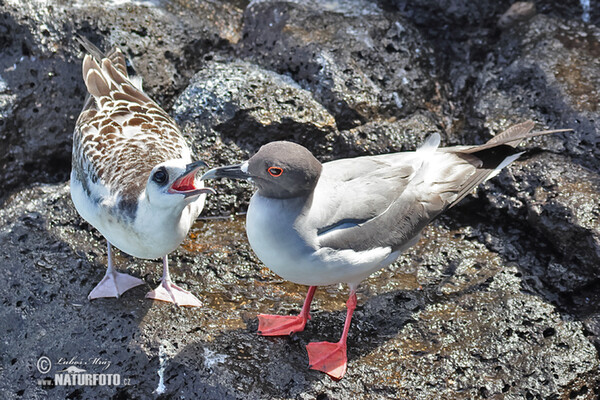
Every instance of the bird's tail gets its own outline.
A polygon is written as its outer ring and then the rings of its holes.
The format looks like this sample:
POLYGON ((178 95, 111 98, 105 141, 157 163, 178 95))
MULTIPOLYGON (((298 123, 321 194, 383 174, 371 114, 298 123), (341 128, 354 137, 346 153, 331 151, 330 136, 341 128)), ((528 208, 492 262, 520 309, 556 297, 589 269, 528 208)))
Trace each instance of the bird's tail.
POLYGON ((534 121, 529 120, 522 123, 514 125, 494 137, 484 144, 472 146, 457 146, 445 148, 440 148, 439 151, 444 151, 453 153, 467 161, 476 167, 476 172, 460 187, 456 197, 446 208, 449 208, 455 205, 473 190, 477 186, 498 174, 502 169, 517 159, 524 152, 519 152, 515 149, 524 139, 547 134, 572 131, 572 129, 564 129, 540 131, 531 132, 534 126, 534 121))
MULTIPOLYGON (((88 52, 83 61, 82 70, 84 80, 89 93, 100 107, 107 101, 123 100, 133 104, 154 104, 152 100, 145 94, 141 88, 141 83, 131 79, 127 71, 127 67, 126 60, 120 48, 114 47, 105 54, 104 54, 88 40, 82 37, 77 37, 78 41, 88 52)), ((87 99, 84 108, 91 107, 94 103, 92 99, 87 99)))
POLYGON ((114 46, 105 53, 104 53, 96 46, 93 43, 83 36, 77 35, 75 38, 77 41, 86 51, 89 54, 99 62, 104 58, 109 59, 116 69, 118 69, 125 77, 130 78, 127 69, 127 64, 125 56, 122 52, 118 47, 114 46))
POLYGON ((455 151, 463 153, 474 153, 502 145, 507 145, 515 148, 525 139, 538 136, 555 133, 572 131, 572 129, 561 129, 555 130, 535 131, 531 132, 534 126, 534 121, 529 120, 510 127, 501 133, 495 136, 483 145, 467 146, 459 146, 447 148, 448 151, 455 151))

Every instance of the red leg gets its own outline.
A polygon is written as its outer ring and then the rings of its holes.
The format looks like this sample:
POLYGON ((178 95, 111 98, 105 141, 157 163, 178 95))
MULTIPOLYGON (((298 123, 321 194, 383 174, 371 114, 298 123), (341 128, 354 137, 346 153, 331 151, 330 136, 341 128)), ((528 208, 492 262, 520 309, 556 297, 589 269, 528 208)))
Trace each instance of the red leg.
POLYGON ((302 310, 298 316, 285 316, 261 314, 258 315, 259 324, 258 329, 258 334, 265 336, 271 336, 290 335, 294 333, 303 331, 307 320, 310 319, 310 306, 317 286, 311 286, 308 291, 302 310))
POLYGON ((322 342, 310 343, 306 346, 309 359, 309 368, 321 371, 326 373, 335 380, 341 380, 345 373, 347 368, 347 357, 346 353, 347 343, 347 338, 351 322, 352 316, 357 304, 356 293, 352 290, 347 303, 347 313, 343 333, 338 343, 322 342))

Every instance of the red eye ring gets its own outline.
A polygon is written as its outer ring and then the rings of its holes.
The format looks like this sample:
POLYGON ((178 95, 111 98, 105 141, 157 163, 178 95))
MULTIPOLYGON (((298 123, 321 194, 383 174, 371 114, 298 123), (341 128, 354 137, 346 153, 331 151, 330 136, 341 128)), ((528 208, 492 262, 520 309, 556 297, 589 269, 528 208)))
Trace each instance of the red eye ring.
POLYGON ((276 177, 278 177, 282 175, 283 171, 283 169, 278 167, 270 167, 268 168, 268 172, 271 176, 276 177))

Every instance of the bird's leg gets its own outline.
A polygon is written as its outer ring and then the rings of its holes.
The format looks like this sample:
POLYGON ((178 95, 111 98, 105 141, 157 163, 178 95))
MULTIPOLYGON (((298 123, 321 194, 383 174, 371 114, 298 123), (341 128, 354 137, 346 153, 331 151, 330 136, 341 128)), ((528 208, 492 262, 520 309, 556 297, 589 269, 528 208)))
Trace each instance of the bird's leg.
POLYGON ((310 286, 300 314, 296 316, 285 316, 275 315, 259 314, 258 317, 259 322, 258 333, 264 336, 271 336, 290 335, 294 333, 303 331, 307 320, 310 319, 310 306, 317 286, 310 286))
POLYGON ((92 290, 88 296, 90 300, 97 298, 108 297, 118 297, 126 291, 134 287, 146 283, 142 280, 127 274, 117 272, 114 267, 113 255, 111 243, 107 241, 108 255, 108 265, 105 275, 98 285, 92 290))
POLYGON ((335 343, 325 342, 320 342, 310 343, 306 346, 309 359, 309 368, 324 372, 334 379, 339 381, 344 375, 347 368, 347 357, 346 353, 347 343, 347 338, 353 313, 356 307, 357 301, 355 292, 352 288, 347 304, 347 313, 343 332, 339 342, 335 343))
POLYGON ((163 271, 162 282, 156 289, 151 291, 146 294, 146 298, 149 298, 174 303, 179 306, 201 306, 201 302, 191 293, 176 285, 172 282, 170 277, 167 257, 166 254, 163 258, 163 271))

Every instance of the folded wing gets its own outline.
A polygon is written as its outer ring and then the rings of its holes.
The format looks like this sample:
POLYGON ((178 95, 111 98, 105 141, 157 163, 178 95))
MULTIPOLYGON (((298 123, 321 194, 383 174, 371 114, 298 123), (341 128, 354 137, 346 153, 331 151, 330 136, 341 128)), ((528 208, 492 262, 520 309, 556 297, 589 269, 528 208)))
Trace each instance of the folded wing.
POLYGON ((417 151, 334 161, 324 164, 323 172, 314 196, 310 219, 316 230, 318 246, 339 249, 367 250, 379 247, 388 247, 395 251, 409 245, 424 227, 441 212, 455 205, 478 185, 498 172, 521 154, 514 149, 525 138, 557 131, 531 132, 534 122, 528 121, 512 127, 482 145, 438 148, 439 138, 432 137, 417 151))
POLYGON ((104 55, 86 39, 79 40, 90 54, 86 55, 83 62, 83 76, 89 95, 75 128, 73 159, 75 171, 80 171, 80 179, 86 188, 85 178, 100 182, 112 192, 117 191, 122 197, 136 198, 144 187, 152 166, 170 159, 189 158, 189 150, 176 124, 170 116, 138 87, 128 75, 124 55, 118 48, 114 48, 104 55), (123 166, 132 164, 140 166, 134 170, 124 170, 123 166), (139 167, 148 165, 147 172, 139 167))

